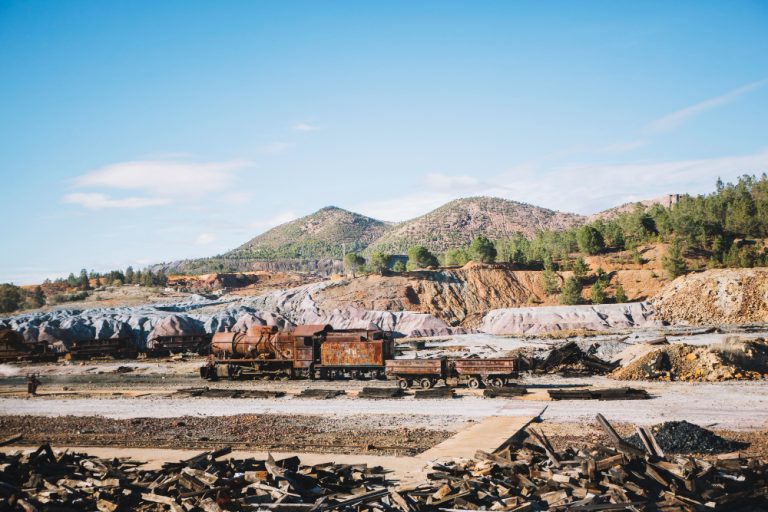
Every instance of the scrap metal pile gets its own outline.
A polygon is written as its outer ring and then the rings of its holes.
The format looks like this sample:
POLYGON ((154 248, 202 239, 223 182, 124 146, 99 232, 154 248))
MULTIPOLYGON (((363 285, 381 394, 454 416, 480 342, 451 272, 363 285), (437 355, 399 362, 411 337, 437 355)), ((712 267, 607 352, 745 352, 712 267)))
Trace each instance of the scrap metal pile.
POLYGON ((230 449, 206 452, 185 461, 165 464, 161 470, 145 470, 138 467, 141 463, 120 459, 100 459, 83 454, 66 452, 57 456, 47 444, 30 455, 0 454, 0 510, 14 510, 99 511, 103 512, 171 510, 175 512, 194 511, 216 512, 226 510, 270 510, 294 512, 316 510, 358 510, 372 507, 369 503, 381 502, 389 493, 386 486, 386 474, 381 468, 356 465, 323 464, 310 467, 301 466, 297 457, 280 460, 233 459, 218 460, 229 453, 230 449))
POLYGON ((535 511, 548 510, 682 512, 710 510, 747 511, 768 510, 768 467, 762 462, 727 453, 707 462, 693 457, 671 457, 663 453, 649 428, 638 428, 642 449, 623 440, 601 415, 598 419, 614 445, 581 450, 569 448, 557 452, 544 434, 529 425, 492 454, 478 451, 474 459, 434 463, 427 482, 396 487, 382 468, 363 465, 323 464, 303 467, 297 457, 281 460, 223 459, 230 449, 207 452, 178 463, 168 463, 158 470, 142 470, 136 462, 120 459, 107 460, 69 452, 56 456, 47 444, 31 454, 0 454, 0 510, 23 510, 176 511, 268 510, 285 512, 358 511, 433 512, 451 510, 535 511))
POLYGON ((443 510, 498 510, 519 512, 544 510, 595 511, 641 511, 690 512, 703 510, 746 511, 768 510, 768 466, 759 460, 742 458, 737 453, 725 454, 710 462, 690 457, 670 457, 662 452, 649 429, 640 427, 637 431, 644 447, 640 449, 623 440, 603 417, 598 414, 598 419, 614 446, 599 446, 586 451, 570 448, 557 452, 544 434, 531 427, 523 431, 505 447, 492 453, 478 452, 473 460, 434 464, 433 472, 428 475, 433 484, 399 490, 408 511, 443 510))
POLYGON ((618 367, 619 363, 606 361, 594 355, 594 350, 583 351, 576 342, 571 341, 552 349, 544 359, 534 358, 524 358, 524 366, 520 369, 527 369, 540 374, 548 373, 553 374, 560 374, 564 376, 583 376, 608 374, 618 367))

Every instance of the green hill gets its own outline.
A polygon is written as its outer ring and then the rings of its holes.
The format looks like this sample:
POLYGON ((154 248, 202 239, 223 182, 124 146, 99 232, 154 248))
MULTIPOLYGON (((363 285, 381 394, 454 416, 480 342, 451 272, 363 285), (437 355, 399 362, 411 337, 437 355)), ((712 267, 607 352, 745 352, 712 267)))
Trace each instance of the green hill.
POLYGON ((369 246, 365 252, 379 251, 392 254, 405 254, 412 245, 423 245, 437 253, 442 253, 450 249, 467 245, 475 237, 481 234, 491 239, 507 238, 518 232, 530 237, 541 230, 560 230, 580 225, 586 221, 586 217, 577 214, 563 213, 523 203, 493 197, 471 197, 452 201, 420 217, 395 225, 369 246))
POLYGON ((239 247, 222 255, 223 258, 266 260, 291 259, 321 259, 326 258, 341 259, 344 250, 358 252, 363 250, 371 243, 392 228, 390 224, 336 207, 330 206, 302 218, 277 226, 262 234, 257 236, 239 247))

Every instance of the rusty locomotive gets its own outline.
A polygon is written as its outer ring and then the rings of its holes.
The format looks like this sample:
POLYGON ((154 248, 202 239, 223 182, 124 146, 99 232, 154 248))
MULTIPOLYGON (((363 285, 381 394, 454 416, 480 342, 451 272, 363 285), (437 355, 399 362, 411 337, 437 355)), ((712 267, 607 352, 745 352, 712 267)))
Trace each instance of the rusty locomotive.
POLYGON ((222 332, 214 334, 211 344, 211 354, 207 364, 199 369, 201 377, 209 379, 224 377, 231 379, 262 376, 318 379, 351 378, 385 378, 385 362, 394 358, 394 343, 389 333, 376 329, 335 330, 329 325, 300 325, 289 331, 278 331, 276 327, 254 326, 243 332, 222 332))
POLYGON ((434 358, 430 359, 396 359, 393 340, 390 334, 377 329, 334 330, 330 325, 300 325, 289 331, 278 331, 276 327, 252 326, 246 331, 217 333, 213 335, 208 363, 200 368, 200 377, 211 380, 227 378, 232 380, 251 377, 280 377, 318 379, 355 378, 392 378, 398 380, 398 386, 404 389, 417 385, 423 388, 431 388, 439 381, 444 381, 447 386, 465 384, 472 388, 485 386, 500 387, 517 377, 518 361, 514 358, 480 359, 473 358, 461 359, 434 358))

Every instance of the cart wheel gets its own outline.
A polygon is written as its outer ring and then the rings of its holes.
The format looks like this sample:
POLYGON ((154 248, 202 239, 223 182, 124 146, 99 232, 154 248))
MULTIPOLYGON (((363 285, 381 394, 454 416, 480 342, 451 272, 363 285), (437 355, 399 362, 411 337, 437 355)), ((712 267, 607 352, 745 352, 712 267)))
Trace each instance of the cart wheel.
POLYGON ((474 389, 478 389, 481 387, 481 383, 478 377, 473 377, 469 379, 468 384, 469 388, 474 389))
POLYGON ((489 380, 491 387, 499 388, 504 386, 504 383, 502 379, 497 377, 498 378, 493 378, 489 380))
POLYGON ((240 367, 234 365, 230 365, 228 369, 228 376, 229 380, 237 380, 240 376, 242 372, 240 367))
POLYGON ((401 389, 405 390, 409 389, 410 385, 410 383, 405 379, 401 378, 399 379, 398 380, 398 387, 401 389))
POLYGON ((430 389, 432 386, 432 382, 429 378, 424 378, 420 380, 420 385, 422 389, 430 389))

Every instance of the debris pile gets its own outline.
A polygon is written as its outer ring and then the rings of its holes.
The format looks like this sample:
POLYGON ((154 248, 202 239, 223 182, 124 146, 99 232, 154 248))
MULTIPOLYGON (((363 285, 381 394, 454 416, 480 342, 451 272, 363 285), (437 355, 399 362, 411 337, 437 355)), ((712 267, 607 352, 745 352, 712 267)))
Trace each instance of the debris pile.
POLYGON ((405 394, 402 389, 398 388, 368 387, 363 387, 361 391, 358 393, 357 397, 363 399, 385 399, 400 398, 406 395, 405 394))
POLYGON ((414 391, 415 399, 440 399, 455 398, 456 396, 453 388, 449 387, 436 387, 438 388, 424 389, 418 389, 414 391))
POLYGON ((764 510, 768 507, 768 466, 759 460, 742 458, 737 454, 722 455, 711 461, 666 455, 649 428, 637 429, 641 448, 624 441, 600 414, 597 418, 613 446, 599 446, 587 451, 572 448, 556 451, 546 436, 529 425, 492 454, 478 450, 474 458, 433 463, 427 482, 394 487, 382 468, 359 465, 323 464, 303 467, 297 457, 275 461, 270 455, 267 460, 222 458, 230 453, 230 448, 204 452, 187 460, 164 464, 160 470, 142 469, 139 463, 124 459, 100 459, 83 454, 65 452, 57 456, 47 444, 30 454, 0 454, 0 487, 8 510, 190 511, 267 510, 282 512, 340 511, 375 512, 379 511, 434 512, 441 510, 489 510, 514 512, 548 510, 683 512, 703 510, 743 511, 764 510))
POLYGON ((729 339, 722 343, 706 346, 680 344, 660 345, 658 349, 652 350, 615 371, 612 377, 622 380, 707 381, 711 382, 729 380, 757 380, 768 378, 768 344, 764 339, 750 340, 735 339, 729 339))
POLYGON ((276 461, 270 456, 268 460, 240 459, 218 460, 232 451, 227 448, 201 454, 177 463, 166 463, 161 470, 143 470, 139 463, 123 459, 100 459, 83 454, 65 452, 57 456, 47 444, 30 454, 0 454, 0 486, 9 510, 62 510, 141 511, 170 510, 176 512, 191 510, 214 512, 226 510, 276 510, 295 511, 361 509, 369 508, 389 495, 386 485, 385 472, 377 467, 324 464, 311 467, 301 466, 297 457, 276 461))
POLYGON ((236 389, 218 388, 200 387, 198 388, 189 388, 179 389, 172 395, 180 397, 194 397, 217 398, 249 398, 266 399, 279 398, 284 396, 286 392, 278 391, 274 391, 250 389, 236 389))
POLYGON ((512 385, 510 385, 503 387, 495 387, 487 388, 483 390, 483 396, 487 398, 506 397, 514 397, 526 395, 528 392, 525 387, 512 385))
POLYGON ((606 361, 594 355, 595 348, 586 352, 581 349, 576 342, 571 341, 551 350, 544 359, 535 359, 529 360, 530 369, 535 373, 541 373, 560 374, 564 376, 579 376, 600 375, 609 373, 617 367, 619 363, 606 361))
POLYGON ((651 398, 645 389, 639 389, 624 387, 622 388, 588 389, 565 389, 549 390, 548 393, 552 400, 628 400, 647 399, 651 398))
POLYGON ((323 389, 311 388, 306 388, 296 395, 296 397, 301 398, 324 399, 330 399, 345 395, 346 394, 344 390, 323 389))
POLYGON ((428 476, 430 483, 402 489, 391 495, 398 498, 398 508, 403 511, 472 510, 537 511, 541 510, 622 511, 689 511, 708 510, 741 511, 766 510, 768 506, 768 466, 758 460, 741 458, 736 454, 723 455, 710 462, 689 457, 672 457, 665 455, 648 429, 640 429, 643 448, 638 448, 622 440, 602 416, 597 416, 614 446, 599 446, 588 452, 571 448, 556 452, 545 435, 530 427, 503 449, 492 453, 478 451, 474 459, 433 464, 433 471, 428 476))
MULTIPOLYGON (((685 421, 670 421, 651 427, 650 429, 662 450, 667 453, 687 454, 692 453, 713 454, 730 452, 746 448, 748 444, 725 439, 707 429, 685 421)), ((642 447, 641 441, 637 433, 626 440, 637 447, 642 447)))

